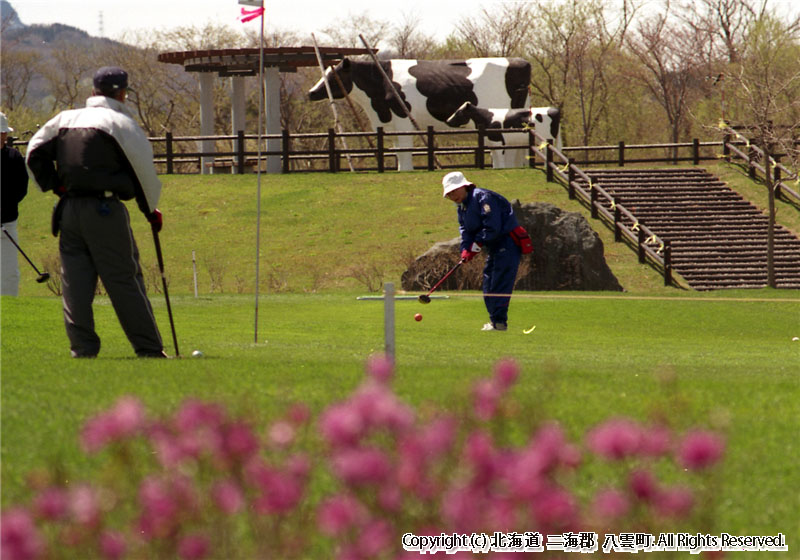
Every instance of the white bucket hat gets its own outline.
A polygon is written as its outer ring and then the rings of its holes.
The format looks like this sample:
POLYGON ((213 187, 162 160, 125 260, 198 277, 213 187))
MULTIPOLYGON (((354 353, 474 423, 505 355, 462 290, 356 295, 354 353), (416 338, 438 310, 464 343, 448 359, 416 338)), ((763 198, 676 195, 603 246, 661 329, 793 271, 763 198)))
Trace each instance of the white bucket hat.
POLYGON ((448 173, 444 176, 442 181, 443 189, 443 197, 447 197, 447 194, 463 186, 472 185, 472 183, 466 179, 462 172, 456 171, 448 173))
POLYGON ((5 114, 0 112, 0 133, 5 133, 12 132, 15 130, 9 126, 7 118, 5 114))

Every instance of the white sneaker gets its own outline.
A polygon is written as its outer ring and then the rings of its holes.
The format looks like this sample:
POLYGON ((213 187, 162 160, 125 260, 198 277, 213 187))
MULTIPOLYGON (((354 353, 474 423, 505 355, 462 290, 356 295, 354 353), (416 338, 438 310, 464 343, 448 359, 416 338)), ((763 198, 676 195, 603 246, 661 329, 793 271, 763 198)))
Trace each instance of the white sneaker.
POLYGON ((484 325, 481 330, 484 331, 507 331, 507 323, 495 323, 489 322, 484 325))

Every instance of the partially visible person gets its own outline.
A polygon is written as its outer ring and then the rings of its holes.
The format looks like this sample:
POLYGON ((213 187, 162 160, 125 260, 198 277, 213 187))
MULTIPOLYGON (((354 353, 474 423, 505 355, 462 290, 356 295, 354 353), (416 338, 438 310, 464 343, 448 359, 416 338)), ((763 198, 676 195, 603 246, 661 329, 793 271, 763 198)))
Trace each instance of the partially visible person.
POLYGON ((465 178, 462 172, 454 171, 445 175, 442 181, 443 196, 458 205, 458 219, 461 237, 461 259, 467 263, 483 250, 487 253, 483 274, 483 284, 484 302, 489 314, 489 322, 482 327, 483 331, 506 331, 508 327, 508 312, 510 300, 523 250, 527 253, 531 248, 530 239, 524 229, 519 226, 511 205, 503 196, 490 190, 479 188, 465 178))
POLYGON ((99 275, 109 296, 121 325, 138 357, 167 357, 146 291, 139 259, 139 253, 130 224, 130 217, 123 201, 133 199, 157 232, 162 226, 162 216, 157 206, 162 186, 154 168, 152 148, 146 136, 125 104, 128 86, 128 74, 122 69, 114 66, 99 68, 93 78, 93 96, 86 100, 86 108, 63 111, 44 125, 28 143, 27 163, 35 181, 42 191, 51 191, 60 197, 53 214, 53 234, 60 232, 59 248, 62 267, 63 311, 72 357, 93 358, 100 352, 100 339, 95 330, 92 305, 99 275))
MULTIPOLYGON (((2 146, 0 164, 0 221, 4 230, 17 241, 18 206, 27 193, 29 179, 24 158, 18 150, 8 145, 8 133, 15 131, 9 125, 6 115, 0 112, 0 145, 2 146)), ((17 249, 5 233, 0 232, 2 239, 0 246, 0 278, 0 294, 18 296, 20 275, 17 249)))

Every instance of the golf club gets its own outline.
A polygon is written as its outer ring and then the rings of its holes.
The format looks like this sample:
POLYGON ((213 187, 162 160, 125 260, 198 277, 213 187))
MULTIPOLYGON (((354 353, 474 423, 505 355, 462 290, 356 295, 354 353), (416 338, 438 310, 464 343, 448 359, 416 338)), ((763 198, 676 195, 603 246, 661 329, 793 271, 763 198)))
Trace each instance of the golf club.
POLYGON ((421 295, 418 298, 421 303, 426 304, 430 303, 431 299, 430 296, 440 285, 444 283, 446 279, 450 276, 465 262, 462 258, 458 263, 439 280, 431 289, 427 294, 421 295))
POLYGON ((168 294, 167 284, 165 276, 164 264, 157 226, 155 224, 151 224, 156 251, 158 264, 159 266, 169 319, 176 357, 180 357, 180 356, 176 334, 170 302, 168 294))
POLYGON ((3 232, 9 239, 23 256, 35 271, 38 275, 36 282, 41 283, 47 282, 50 278, 50 274, 46 272, 40 272, 33 262, 28 257, 22 249, 8 232, 5 228, 2 228, 3 232))

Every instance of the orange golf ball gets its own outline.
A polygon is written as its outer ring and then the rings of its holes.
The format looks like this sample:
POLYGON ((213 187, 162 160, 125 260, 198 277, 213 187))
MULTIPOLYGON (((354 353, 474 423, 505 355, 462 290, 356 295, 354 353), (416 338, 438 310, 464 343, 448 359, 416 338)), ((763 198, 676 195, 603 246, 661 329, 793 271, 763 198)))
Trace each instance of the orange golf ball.
POLYGON ((414 319, 419 322, 420 321, 423 319, 422 314, 418 313, 414 315, 414 319))

